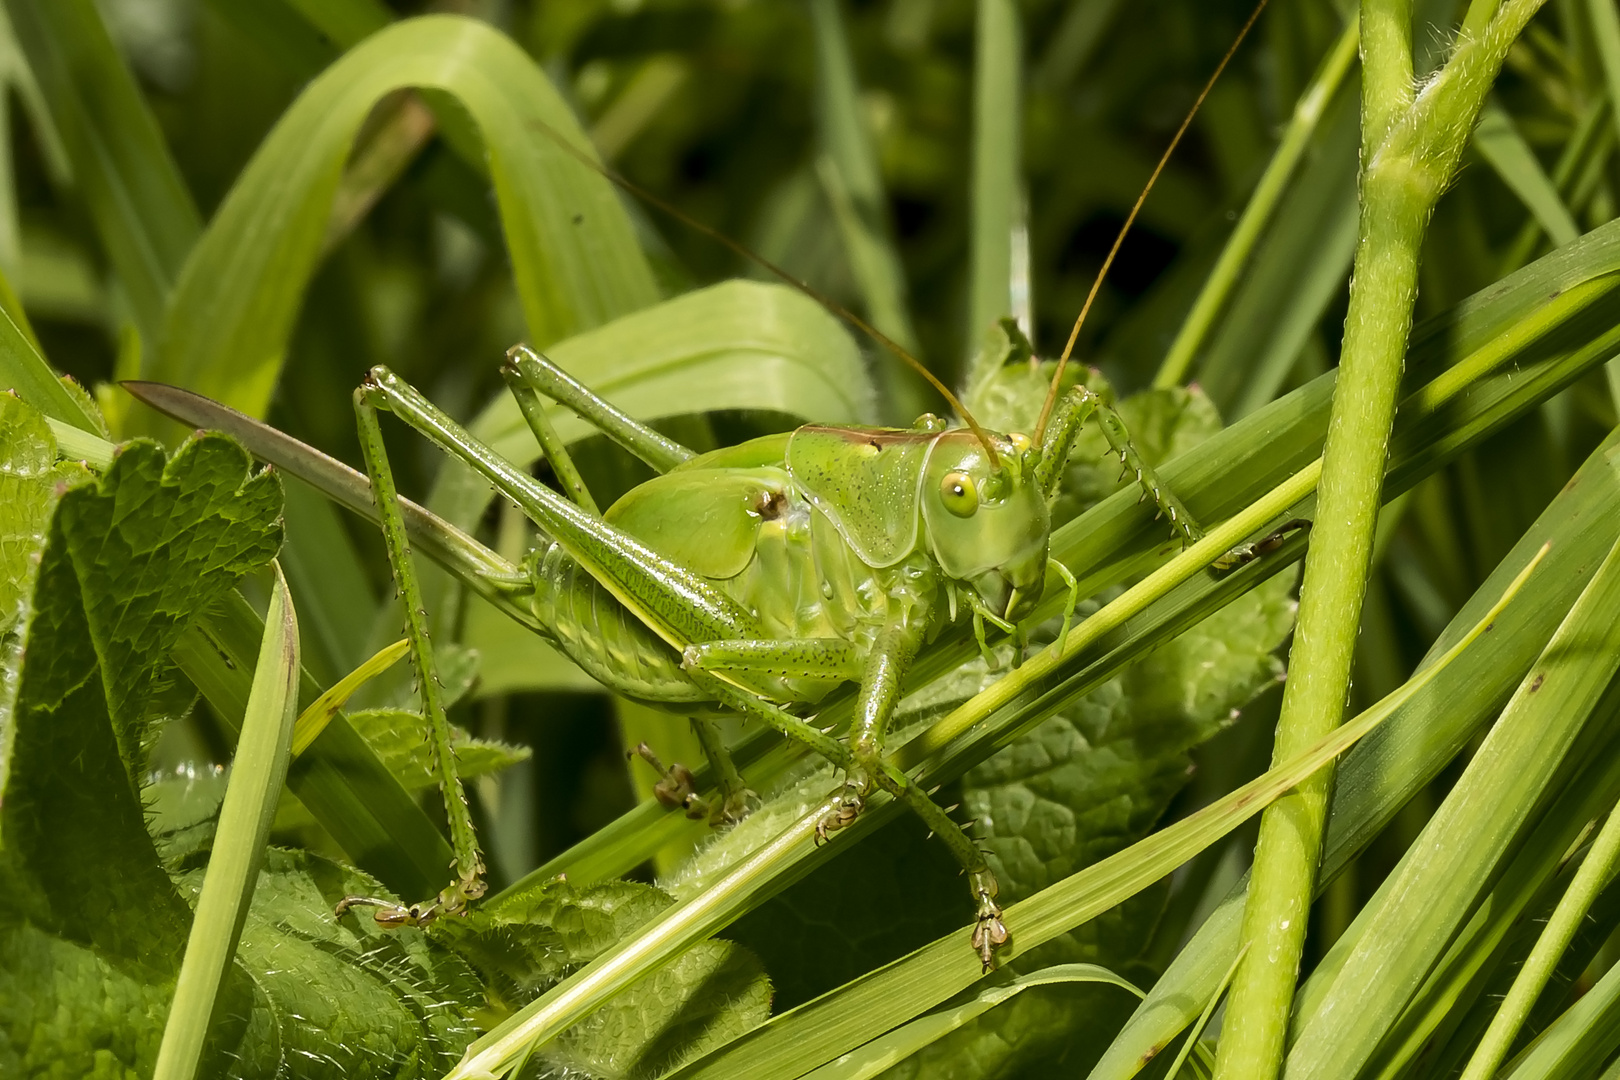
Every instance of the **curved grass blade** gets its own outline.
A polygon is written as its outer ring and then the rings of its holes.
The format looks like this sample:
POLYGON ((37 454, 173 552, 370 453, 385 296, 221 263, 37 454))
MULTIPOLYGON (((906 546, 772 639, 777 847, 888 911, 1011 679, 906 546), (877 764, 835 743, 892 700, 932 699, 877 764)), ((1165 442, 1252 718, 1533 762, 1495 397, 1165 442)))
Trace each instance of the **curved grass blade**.
POLYGON ((968 1002, 921 1017, 805 1075, 805 1080, 869 1080, 931 1043, 960 1028, 1028 988, 1067 983, 1099 983, 1120 987, 1141 998, 1143 993, 1133 984, 1105 968, 1092 964, 1075 963, 1050 966, 985 989, 968 1002))
POLYGON ((408 640, 402 639, 383 648, 321 694, 319 698, 298 715, 291 741, 291 756, 297 757, 313 742, 342 708, 349 698, 367 682, 389 668, 405 655, 409 647, 408 640))
POLYGON ((517 45, 486 24, 463 17, 429 16, 393 25, 360 43, 307 87, 264 140, 186 262, 167 316, 151 378, 197 390, 253 416, 263 415, 277 380, 301 297, 315 268, 335 192, 359 127, 378 100, 405 86, 443 91, 460 101, 482 134, 509 255, 532 341, 541 346, 654 302, 657 289, 612 185, 553 142, 546 129, 562 133, 583 153, 591 153, 570 111, 538 68, 517 45))
POLYGON ((284 577, 277 566, 265 629, 207 873, 201 890, 154 1071, 154 1080, 191 1080, 198 1067, 218 992, 232 959, 257 879, 289 761, 289 745, 296 713, 299 661, 297 622, 284 577))

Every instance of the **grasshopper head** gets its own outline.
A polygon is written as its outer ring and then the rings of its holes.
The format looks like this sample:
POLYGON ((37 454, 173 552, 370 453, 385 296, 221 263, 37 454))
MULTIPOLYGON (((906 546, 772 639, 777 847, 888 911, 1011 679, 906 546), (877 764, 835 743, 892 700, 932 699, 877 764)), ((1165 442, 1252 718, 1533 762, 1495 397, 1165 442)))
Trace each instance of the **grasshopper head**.
POLYGON ((928 458, 921 489, 924 521, 931 549, 947 577, 971 585, 990 608, 1012 621, 1029 612, 1041 596, 1045 573, 1050 525, 1047 505, 1034 475, 1041 451, 1025 435, 993 436, 1001 468, 992 469, 982 444, 970 431, 953 430, 939 435, 928 458))

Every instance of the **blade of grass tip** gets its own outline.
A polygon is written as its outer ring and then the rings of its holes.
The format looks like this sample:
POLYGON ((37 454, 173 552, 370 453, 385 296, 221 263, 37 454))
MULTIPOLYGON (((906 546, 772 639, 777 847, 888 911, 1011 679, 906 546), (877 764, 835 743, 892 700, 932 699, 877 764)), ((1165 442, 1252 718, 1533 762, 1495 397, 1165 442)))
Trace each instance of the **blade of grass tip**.
POLYGON ((868 1080, 1031 987, 1069 983, 1096 983, 1117 986, 1142 998, 1144 993, 1129 981, 1098 965, 1075 963, 1051 966, 1015 978, 1010 982, 986 988, 970 1001, 920 1018, 804 1075, 803 1080, 868 1080))
POLYGON ((31 331, 13 319, 9 312, 0 306, 0 388, 15 390, 23 399, 51 419, 65 423, 83 432, 101 434, 104 429, 85 404, 64 385, 61 377, 49 365, 34 342, 31 331))
MULTIPOLYGON (((1418 674, 1394 694, 1286 762, 1194 814, 1008 908, 1004 918, 1015 934, 1001 958, 1008 962, 1087 921, 1158 880, 1257 813, 1381 724, 1488 630, 1538 566, 1545 549, 1526 565, 1486 614, 1433 667, 1418 674)), ((800 1075, 977 981, 982 974, 978 959, 965 946, 969 928, 964 927, 940 938, 905 957, 777 1017, 743 1037, 670 1075, 685 1080, 716 1080, 741 1075, 800 1075)))
POLYGON ((278 565, 263 639, 215 839, 154 1070, 154 1080, 190 1080, 196 1074, 218 992, 233 957, 253 893, 289 760, 288 748, 296 709, 299 665, 296 615, 278 565))
POLYGON ((1021 34, 1018 11, 1012 0, 981 0, 977 9, 974 84, 974 108, 968 314, 964 340, 971 350, 996 320, 1011 313, 1012 247, 1020 197, 1021 129, 1021 34))
POLYGON ((1557 247, 1572 242, 1581 231, 1552 181, 1508 112, 1493 98, 1483 106, 1473 137, 1474 147, 1538 222, 1557 247))
POLYGON ((1612 811, 1571 883, 1537 941, 1462 1076, 1462 1080, 1487 1080, 1492 1077, 1598 894, 1609 881, 1620 858, 1620 815, 1612 811))
MULTIPOLYGON (((1363 8, 1363 139, 1360 230, 1344 345, 1324 453, 1318 516, 1306 560, 1296 634, 1277 737, 1276 757, 1290 756, 1342 722, 1395 406, 1410 335, 1419 255, 1431 210, 1456 170, 1468 132, 1503 59, 1542 0, 1507 0, 1479 35, 1460 36, 1451 57, 1418 97, 1414 93, 1410 13, 1400 0, 1367 0, 1363 8)), ((1244 923, 1245 939, 1255 942, 1233 984, 1218 1054, 1217 1076, 1265 1079, 1277 1074, 1281 1067, 1333 780, 1331 765, 1267 811, 1262 820, 1244 923)))
POLYGON ((1247 942, 1234 957, 1226 972, 1205 1005, 1197 1020, 1191 1027, 1181 1049, 1173 1063, 1164 1075, 1175 1080, 1180 1074, 1182 1067, 1196 1046, 1216 1007, 1223 997, 1237 969, 1248 949, 1247 942))
MULTIPOLYGON (((1587 0, 1586 9, 1591 22, 1592 42, 1598 54, 1611 107, 1608 111, 1617 135, 1620 136, 1620 11, 1608 0, 1587 0)), ((1606 376, 1612 400, 1620 409, 1620 356, 1608 362, 1606 369, 1606 376)))
POLYGON ((1177 386, 1186 378, 1193 359, 1203 345, 1216 318, 1229 299, 1252 252, 1278 208, 1322 118, 1356 60, 1359 37, 1359 21, 1352 17, 1320 66, 1311 83, 1296 103, 1287 128, 1215 265, 1171 345, 1152 384, 1160 388, 1177 386))
POLYGON ((355 692, 366 683, 391 667, 408 651, 409 641, 401 639, 380 650, 328 689, 297 717, 291 744, 291 755, 296 758, 314 741, 355 692))

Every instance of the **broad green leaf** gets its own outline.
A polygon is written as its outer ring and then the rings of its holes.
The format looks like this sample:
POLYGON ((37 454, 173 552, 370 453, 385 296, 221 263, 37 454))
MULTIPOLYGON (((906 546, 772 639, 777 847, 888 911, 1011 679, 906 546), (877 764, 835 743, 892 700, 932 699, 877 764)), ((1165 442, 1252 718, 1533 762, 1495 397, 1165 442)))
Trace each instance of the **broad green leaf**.
MULTIPOLYGON (((769 1012, 771 984, 749 951, 727 941, 699 942, 645 978, 607 1008, 592 1015, 541 1055, 555 1067, 579 1069, 594 1075, 633 1078, 659 1076, 671 1066, 716 1047, 763 1021, 769 1012)), ((522 1005, 627 936, 671 903, 667 894, 644 884, 614 881, 579 890, 560 880, 513 892, 458 920, 436 924, 432 935, 459 951, 490 981, 495 997, 510 1006, 522 1005)))
POLYGON ((108 34, 93 0, 6 0, 12 22, 73 165, 74 175, 109 258, 128 296, 138 326, 149 344, 157 340, 169 295, 201 230, 200 218, 145 99, 108 34))
MULTIPOLYGON (((14 394, 0 393, 0 640, 7 639, 25 616, 38 565, 37 557, 45 543, 47 527, 58 495, 57 487, 88 476, 82 467, 56 462, 56 441, 41 414, 14 394)), ((9 715, 9 707, 0 709, 0 715, 9 715)))
MULTIPOLYGON (((331 910, 344 895, 379 893, 376 881, 310 854, 269 849, 237 947, 237 970, 252 977, 251 1011, 228 1017, 235 1065, 230 1076, 285 1076, 289 1062, 296 1062, 296 1076, 310 1080, 346 1080, 376 1076, 432 1080, 449 1067, 473 1032, 470 1018, 482 1002, 481 988, 463 962, 415 932, 393 932, 380 928, 363 912, 335 920, 331 910)), ((194 898, 203 883, 203 870, 195 870, 178 879, 183 892, 194 898)))
MULTIPOLYGON (((217 435, 191 441, 169 460, 152 444, 129 445, 99 483, 77 487, 59 499, 21 633, 24 647, 8 656, 8 675, 21 681, 8 727, 6 785, 0 819, 0 854, 9 886, 0 900, 5 975, 13 991, 0 995, 0 1071, 30 1076, 48 1066, 88 1075, 99 1051, 128 1069, 150 1070, 191 913, 162 870, 144 822, 138 786, 146 771, 146 749, 163 721, 184 711, 192 696, 168 659, 169 649, 193 617, 246 571, 266 563, 279 540, 277 481, 265 474, 250 476, 245 453, 217 435)), ((229 1009, 244 1008, 246 985, 235 981, 225 991, 229 1009)))
POLYGON ((285 777, 293 725, 297 713, 298 630, 285 580, 275 566, 275 584, 266 618, 266 627, 228 788, 224 796, 215 844, 203 882, 154 1071, 155 1080, 189 1080, 195 1076, 215 1006, 229 970, 264 859, 265 846, 285 777))
POLYGON ((380 98, 404 86, 442 90, 461 103, 482 135, 516 282, 533 344, 543 346, 653 302, 657 293, 610 182, 556 143, 558 137, 585 146, 570 112, 542 73, 514 43, 484 23, 458 17, 432 16, 397 24, 366 39, 309 85, 260 146, 188 259, 170 307, 150 377, 194 389, 261 417, 277 381, 300 300, 316 263, 334 193, 360 124, 380 98))

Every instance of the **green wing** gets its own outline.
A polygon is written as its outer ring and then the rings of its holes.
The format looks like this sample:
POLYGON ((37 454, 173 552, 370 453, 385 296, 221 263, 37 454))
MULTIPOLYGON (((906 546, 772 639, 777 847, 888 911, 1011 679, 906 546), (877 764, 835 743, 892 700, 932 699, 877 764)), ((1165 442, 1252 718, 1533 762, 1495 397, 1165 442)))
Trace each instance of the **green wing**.
POLYGON ((741 573, 755 556, 755 542, 762 520, 781 505, 790 479, 781 469, 681 469, 641 484, 626 494, 603 515, 607 520, 676 562, 709 579, 726 579, 741 573))
POLYGON ((877 568, 895 565, 917 546, 919 529, 918 487, 929 449, 938 434, 921 431, 900 429, 806 426, 795 431, 788 445, 787 468, 794 482, 817 509, 826 515, 865 564, 877 568))

